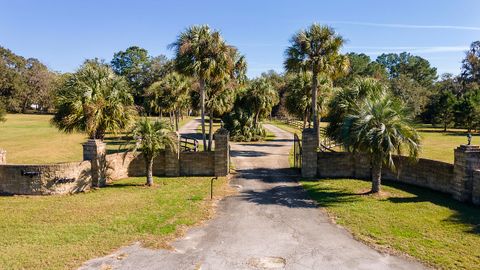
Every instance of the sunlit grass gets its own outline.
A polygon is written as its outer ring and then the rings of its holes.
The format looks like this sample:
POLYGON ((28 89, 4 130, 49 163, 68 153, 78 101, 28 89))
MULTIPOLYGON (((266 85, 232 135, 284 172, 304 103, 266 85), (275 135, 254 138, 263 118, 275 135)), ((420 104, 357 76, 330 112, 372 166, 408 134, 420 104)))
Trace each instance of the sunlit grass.
MULTIPOLYGON (((76 161, 82 160, 82 144, 88 139, 85 135, 80 133, 64 134, 50 124, 51 115, 17 114, 8 114, 6 122, 0 124, 0 148, 7 150, 7 163, 14 163, 35 164, 48 163, 54 163, 76 161)), ((108 152, 113 152, 118 151, 119 146, 126 150, 125 140, 121 138, 122 134, 114 135, 109 133, 106 139, 108 152)), ((178 124, 183 125, 192 119, 192 117, 186 117, 178 124)), ((151 117, 152 120, 156 120, 156 117, 151 117)))
POLYGON ((332 180, 326 179, 312 182, 305 181, 301 183, 308 191, 311 197, 316 200, 321 207, 325 207, 330 215, 332 215, 337 223, 342 225, 352 232, 355 237, 369 244, 381 249, 392 250, 410 255, 441 269, 478 269, 480 262, 480 208, 455 201, 447 195, 421 188, 398 184, 389 183, 383 187, 385 192, 382 196, 366 195, 359 195, 369 190, 371 183, 366 181, 343 179, 332 180))
MULTIPOLYGON (((418 125, 417 129, 421 137, 421 145, 422 143, 420 158, 424 158, 429 159, 452 163, 454 162, 454 149, 458 147, 459 145, 467 143, 467 131, 464 129, 449 129, 444 133, 442 128, 431 127, 431 125, 418 125)), ((301 139, 301 130, 277 120, 272 120, 271 123, 282 129, 291 133, 296 133, 301 139)), ((472 144, 480 145, 480 135, 472 131, 472 144)), ((324 127, 329 123, 322 122, 322 126, 324 127)))
MULTIPOLYGON (((140 241, 150 247, 166 247, 169 240, 182 233, 187 226, 193 225, 211 216, 210 185, 210 177, 155 178, 154 187, 144 187, 145 178, 131 178, 118 181, 108 187, 80 194, 61 196, 28 196, 0 197, 0 269, 73 269, 89 259, 106 255, 118 248, 136 241, 140 241)), ((214 196, 223 196, 227 191, 227 178, 219 178, 214 184, 214 196)))

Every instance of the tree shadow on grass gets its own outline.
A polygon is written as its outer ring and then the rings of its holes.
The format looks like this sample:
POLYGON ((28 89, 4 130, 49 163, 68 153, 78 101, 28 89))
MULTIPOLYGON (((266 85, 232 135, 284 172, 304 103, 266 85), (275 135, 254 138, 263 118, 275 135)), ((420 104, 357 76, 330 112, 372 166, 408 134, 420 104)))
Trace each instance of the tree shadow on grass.
POLYGON ((386 199, 389 201, 395 203, 408 203, 429 202, 439 206, 445 207, 455 212, 455 213, 443 221, 447 222, 462 224, 467 225, 472 228, 466 232, 480 234, 480 208, 470 204, 457 201, 452 198, 451 195, 427 189, 427 188, 418 187, 406 184, 386 181, 385 185, 393 187, 397 189, 405 191, 415 195, 415 197, 393 197, 386 199))

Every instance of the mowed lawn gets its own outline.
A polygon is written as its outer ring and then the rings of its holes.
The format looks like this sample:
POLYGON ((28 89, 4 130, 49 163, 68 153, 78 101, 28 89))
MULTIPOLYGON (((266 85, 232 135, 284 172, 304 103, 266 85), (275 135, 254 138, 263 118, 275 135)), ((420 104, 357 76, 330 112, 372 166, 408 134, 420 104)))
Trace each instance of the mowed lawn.
POLYGON ((344 179, 326 179, 317 181, 303 181, 302 185, 307 189, 311 197, 333 217, 336 222, 351 231, 355 237, 369 244, 381 249, 408 254, 435 267, 443 269, 479 269, 480 263, 480 208, 455 201, 447 195, 425 189, 402 184, 388 182, 383 187, 385 194, 379 197, 372 195, 360 195, 371 188, 371 183, 367 181, 344 179))
MULTIPOLYGON (((6 122, 0 123, 0 149, 5 149, 7 152, 7 163, 14 163, 30 164, 53 163, 79 161, 82 159, 82 144, 88 139, 85 135, 80 133, 64 134, 50 124, 51 115, 17 114, 8 114, 6 122)), ((118 138, 121 135, 108 135, 106 139, 108 151, 113 152, 118 151, 119 147, 126 149, 125 141, 118 138)), ((191 120, 193 117, 186 117, 178 124, 182 125, 191 120)), ((152 116, 152 120, 156 119, 152 116)))
MULTIPOLYGON (((177 178, 155 178, 155 187, 143 187, 145 178, 131 178, 118 181, 108 187, 80 194, 60 196, 26 196, 0 197, 0 269, 74 269, 89 259, 106 255, 120 247, 138 241, 151 248, 167 247, 170 240, 184 232, 185 228, 208 218, 212 213, 212 203, 210 199, 210 177, 181 177, 177 178)), ((222 196, 228 193, 226 178, 219 178, 214 184, 214 196, 222 196)))
MULTIPOLYGON (((416 128, 421 137, 422 149, 420 154, 420 158, 424 158, 446 162, 450 163, 454 163, 454 149, 461 145, 467 143, 467 131, 463 129, 449 129, 444 133, 442 128, 431 127, 431 125, 421 125, 416 128)), ((301 139, 301 130, 292 126, 286 124, 277 120, 274 120, 269 122, 289 132, 297 134, 301 139)), ((472 132, 472 144, 480 145, 480 136, 478 132, 472 132)), ((322 121, 321 126, 325 127, 329 124, 322 121)))

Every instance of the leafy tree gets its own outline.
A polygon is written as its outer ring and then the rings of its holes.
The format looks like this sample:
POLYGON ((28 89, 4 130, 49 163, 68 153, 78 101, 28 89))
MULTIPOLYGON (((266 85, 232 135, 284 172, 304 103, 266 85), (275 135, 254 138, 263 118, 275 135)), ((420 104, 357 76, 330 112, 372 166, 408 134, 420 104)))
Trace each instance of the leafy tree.
POLYGON ((390 83, 390 87, 393 94, 397 97, 401 99, 404 104, 408 107, 411 114, 415 117, 421 114, 424 110, 426 106, 430 99, 431 94, 431 90, 422 86, 418 82, 411 78, 402 74, 395 78, 391 79, 390 83))
POLYGON ((2 102, 0 102, 0 122, 4 122, 6 121, 5 114, 6 116, 6 111, 4 107, 2 102))
POLYGON ((87 133, 90 139, 103 139, 106 132, 116 132, 127 129, 133 121, 136 112, 133 106, 133 100, 128 84, 124 78, 116 76, 108 65, 101 62, 97 59, 92 60, 86 60, 77 72, 68 75, 65 81, 57 92, 55 103, 57 110, 52 120, 52 122, 56 127, 65 132, 81 131, 87 133))
POLYGON ((468 83, 475 83, 480 85, 480 41, 476 41, 471 44, 470 49, 466 54, 465 58, 462 62, 462 78, 468 83))
POLYGON ((427 123, 437 124, 441 124, 446 132, 448 127, 454 122, 455 109, 455 105, 457 101, 457 95, 461 94, 462 85, 460 83, 457 78, 450 74, 446 74, 442 76, 442 80, 435 84, 434 93, 433 93, 425 111, 422 116, 423 121, 427 123))
POLYGON ((117 75, 124 76, 133 90, 133 96, 137 105, 144 105, 144 97, 146 89, 152 84, 160 79, 168 73, 172 69, 171 65, 165 56, 161 55, 156 57, 151 57, 146 49, 135 46, 131 46, 124 51, 120 51, 114 54, 111 64, 112 68, 117 75))
POLYGON ((229 75, 234 77, 238 75, 236 71, 246 68, 245 62, 243 57, 237 58, 236 49, 226 43, 223 39, 218 31, 213 31, 205 24, 200 26, 191 26, 186 31, 182 32, 174 43, 169 46, 175 50, 176 57, 175 62, 177 70, 185 75, 194 77, 198 81, 200 96, 200 103, 202 130, 202 137, 204 145, 206 145, 205 122, 205 111, 206 89, 207 83, 212 83, 229 75))
POLYGON ((175 120, 175 127, 178 132, 178 125, 180 113, 189 106, 189 92, 191 85, 190 79, 176 72, 171 72, 162 79, 154 83, 148 88, 146 93, 150 97, 151 105, 154 109, 155 112, 160 113, 163 111, 169 112, 173 112, 175 120))
POLYGON ((414 56, 408 53, 404 52, 399 54, 392 53, 379 55, 376 61, 387 69, 388 74, 390 79, 401 77, 399 76, 403 75, 416 81, 420 85, 427 88, 431 87, 437 78, 437 72, 436 68, 430 66, 430 63, 425 59, 419 56, 414 56))
POLYGON ((51 96, 55 86, 56 74, 48 70, 46 66, 36 59, 32 58, 26 59, 13 53, 10 50, 0 47, 0 100, 4 102, 8 110, 14 112, 25 112, 32 105, 36 105, 38 109, 47 110, 51 105, 51 96))
POLYGON ((335 81, 335 84, 343 87, 348 86, 357 78, 367 77, 371 77, 380 80, 385 80, 387 77, 386 69, 382 65, 375 61, 372 61, 368 55, 362 53, 358 54, 353 52, 346 54, 349 61, 349 67, 347 75, 339 78, 335 81))
POLYGON ((346 72, 348 67, 348 58, 340 54, 340 50, 344 42, 343 38, 340 36, 330 27, 317 24, 312 24, 308 29, 302 30, 295 34, 290 41, 291 45, 287 49, 285 53, 286 57, 284 64, 287 71, 292 72, 305 71, 309 70, 313 73, 312 90, 312 100, 311 104, 314 127, 319 135, 319 120, 317 108, 317 99, 318 77, 321 73, 335 79, 335 77, 346 72))
POLYGON ((172 134, 168 124, 162 121, 157 121, 153 123, 147 118, 141 118, 136 124, 132 132, 132 136, 135 143, 133 148, 133 152, 139 151, 143 154, 145 162, 147 175, 146 186, 153 186, 153 162, 155 157, 167 146, 177 151, 177 140, 173 134, 172 134))
POLYGON ((480 113, 480 90, 470 90, 465 94, 461 96, 455 105, 455 121, 457 125, 462 127, 467 128, 468 132, 477 127, 479 123, 480 119, 479 117, 480 113))
POLYGON ((372 89, 364 89, 370 94, 366 95, 364 99, 358 99, 349 105, 349 112, 336 124, 340 127, 341 131, 335 138, 338 142, 342 143, 345 148, 353 152, 362 152, 367 154, 371 157, 372 171, 372 186, 371 193, 378 193, 381 188, 381 177, 382 167, 384 164, 390 168, 395 170, 395 166, 392 156, 396 154, 400 155, 405 152, 412 158, 417 158, 420 148, 420 138, 413 126, 406 109, 401 102, 390 95, 382 86, 370 81, 363 86, 372 87, 372 89))

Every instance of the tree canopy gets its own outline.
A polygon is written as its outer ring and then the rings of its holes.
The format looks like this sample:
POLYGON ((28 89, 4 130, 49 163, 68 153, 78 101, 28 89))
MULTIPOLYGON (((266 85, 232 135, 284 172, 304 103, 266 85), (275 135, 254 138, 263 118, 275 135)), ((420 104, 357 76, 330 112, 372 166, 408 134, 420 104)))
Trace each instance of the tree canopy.
POLYGON ((57 110, 52 120, 52 122, 56 127, 65 132, 71 132, 76 131, 85 132, 92 139, 103 139, 106 132, 117 132, 128 129, 133 120, 136 113, 130 89, 126 80, 114 74, 110 67, 97 59, 87 60, 75 73, 68 75, 65 81, 60 87, 56 96, 55 105, 57 110))

